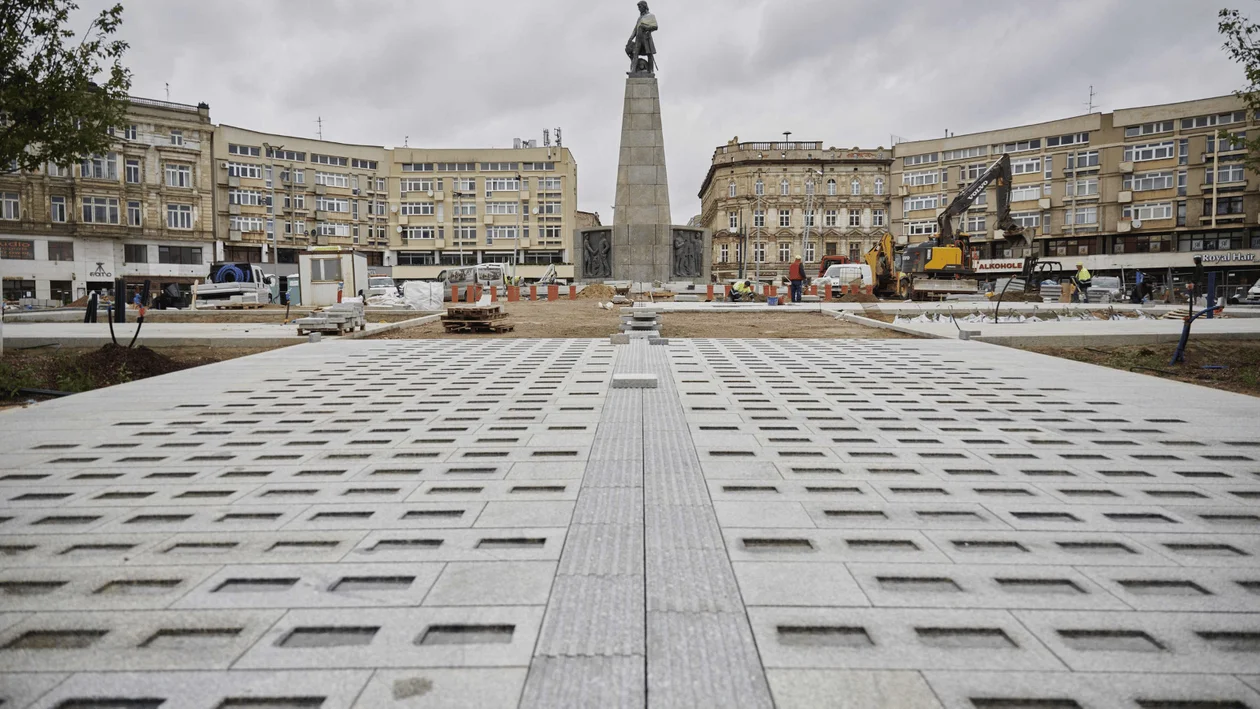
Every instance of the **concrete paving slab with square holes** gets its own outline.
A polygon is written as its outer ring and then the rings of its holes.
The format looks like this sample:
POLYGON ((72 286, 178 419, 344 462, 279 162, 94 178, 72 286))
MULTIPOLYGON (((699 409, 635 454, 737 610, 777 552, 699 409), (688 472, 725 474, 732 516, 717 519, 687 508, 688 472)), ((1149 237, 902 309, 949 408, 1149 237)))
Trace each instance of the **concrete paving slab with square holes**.
POLYGON ((1147 707, 1194 701, 1255 706, 1260 583, 1260 444, 1260 407, 1252 398, 970 342, 897 340, 676 340, 663 347, 592 340, 330 341, 301 346, 0 413, 0 559, 0 646, 21 706, 52 707, 95 687, 197 709, 251 697, 295 704, 322 696, 323 706, 771 706, 855 705, 997 707, 1064 697, 1083 707, 1147 707), (656 377, 656 389, 611 389, 614 373, 656 377))

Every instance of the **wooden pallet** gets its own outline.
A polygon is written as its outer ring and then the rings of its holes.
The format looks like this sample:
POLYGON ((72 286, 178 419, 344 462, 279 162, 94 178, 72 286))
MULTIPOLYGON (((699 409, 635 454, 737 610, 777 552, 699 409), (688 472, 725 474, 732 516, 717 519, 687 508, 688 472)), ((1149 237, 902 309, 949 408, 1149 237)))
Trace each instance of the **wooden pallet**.
POLYGON ((501 304, 487 306, 448 307, 446 313, 442 319, 446 321, 485 321, 506 318, 507 314, 501 304))
POLYGON ((514 330, 514 326, 499 319, 478 321, 470 320, 443 320, 442 324, 447 333, 497 333, 510 332, 514 330))

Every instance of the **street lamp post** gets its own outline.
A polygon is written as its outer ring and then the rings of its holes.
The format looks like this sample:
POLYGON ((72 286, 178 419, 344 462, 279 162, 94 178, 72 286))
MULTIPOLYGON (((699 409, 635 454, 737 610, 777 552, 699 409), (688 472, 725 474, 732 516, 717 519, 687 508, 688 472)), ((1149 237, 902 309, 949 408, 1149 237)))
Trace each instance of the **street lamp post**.
POLYGON ((523 191, 524 186, 521 175, 518 173, 516 176, 518 197, 517 201, 518 219, 517 229, 515 233, 515 244, 512 268, 512 278, 515 283, 517 277, 517 266, 520 256, 520 238, 523 225, 523 213, 525 206, 519 198, 519 193, 523 191))

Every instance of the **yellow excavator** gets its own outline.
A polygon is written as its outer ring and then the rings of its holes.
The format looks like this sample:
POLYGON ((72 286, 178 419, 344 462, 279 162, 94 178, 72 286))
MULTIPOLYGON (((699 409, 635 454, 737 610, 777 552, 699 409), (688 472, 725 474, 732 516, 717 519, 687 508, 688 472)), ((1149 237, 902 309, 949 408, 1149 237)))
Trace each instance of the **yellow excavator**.
POLYGON ((1009 156, 1004 154, 963 191, 938 215, 938 237, 922 243, 906 246, 900 254, 895 253, 892 235, 886 235, 864 257, 871 269, 876 283, 875 292, 885 297, 921 299, 952 294, 975 294, 977 287, 968 236, 954 233, 953 219, 963 214, 992 183, 997 186, 997 228, 1007 238, 1023 235, 1023 227, 1014 222, 1010 215, 1011 169, 1009 156))

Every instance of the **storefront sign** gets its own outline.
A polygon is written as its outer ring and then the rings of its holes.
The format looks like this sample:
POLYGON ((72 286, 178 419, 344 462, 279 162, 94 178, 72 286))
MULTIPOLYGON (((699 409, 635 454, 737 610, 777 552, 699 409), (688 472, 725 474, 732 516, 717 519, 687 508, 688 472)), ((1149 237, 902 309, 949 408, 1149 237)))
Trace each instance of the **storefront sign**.
POLYGON ((1022 259, 990 259, 988 260, 979 260, 975 261, 975 270, 978 272, 993 272, 1022 271, 1024 263, 1022 259))
POLYGON ((1203 263, 1212 263, 1255 262, 1257 259, 1257 253, 1231 252, 1223 253, 1205 253, 1201 255, 1203 263))
POLYGON ((8 260, 32 260, 35 258, 34 253, 34 242, 27 240, 4 239, 6 240, 0 240, 0 258, 8 260))
POLYGON ((104 267, 103 262, 96 262, 96 268, 87 274, 91 278, 112 278, 112 273, 107 271, 104 267))

